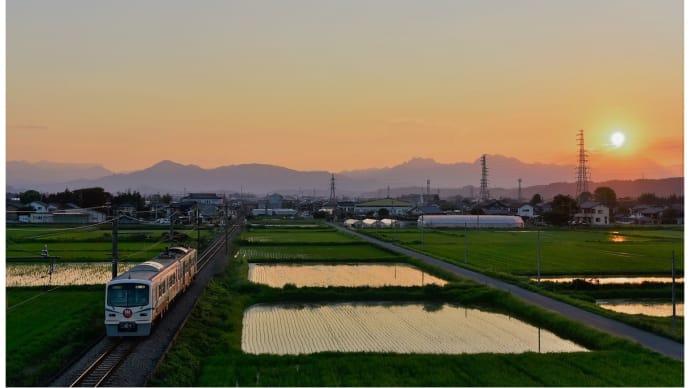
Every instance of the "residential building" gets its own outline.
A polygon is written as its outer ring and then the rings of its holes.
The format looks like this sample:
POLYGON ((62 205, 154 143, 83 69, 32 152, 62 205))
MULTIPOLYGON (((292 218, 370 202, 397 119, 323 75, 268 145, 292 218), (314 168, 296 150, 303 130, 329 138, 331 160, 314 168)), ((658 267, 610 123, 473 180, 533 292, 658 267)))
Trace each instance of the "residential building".
POLYGON ((535 216, 534 210, 535 210, 534 206, 533 206, 529 204, 525 204, 518 208, 517 215, 521 217, 532 218, 535 216))
POLYGON ((376 200, 357 203, 354 208, 354 213, 357 215, 365 215, 369 213, 376 213, 381 209, 386 209, 390 215, 403 215, 410 211, 413 207, 413 203, 389 198, 376 200))
POLYGON ((592 202, 588 201, 581 204, 580 207, 580 211, 574 215, 574 223, 577 224, 594 225, 598 226, 609 225, 610 221, 609 217, 610 211, 608 207, 598 202, 592 202))
POLYGON ((182 202, 193 202, 199 204, 220 206, 224 205, 224 197, 218 195, 214 193, 191 193, 180 200, 182 202))

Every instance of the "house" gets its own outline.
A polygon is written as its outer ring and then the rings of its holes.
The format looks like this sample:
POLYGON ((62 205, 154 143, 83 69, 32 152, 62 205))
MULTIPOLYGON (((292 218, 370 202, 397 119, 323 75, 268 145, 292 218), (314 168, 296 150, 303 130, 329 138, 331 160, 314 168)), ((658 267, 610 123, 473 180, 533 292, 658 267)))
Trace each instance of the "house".
POLYGON ((53 215, 52 213, 44 212, 34 212, 29 215, 29 223, 53 223, 53 215))
POLYGON ((641 224, 660 224, 661 222, 663 213, 666 208, 667 207, 661 206, 641 205, 643 206, 638 206, 632 209, 632 213, 631 217, 636 223, 641 224))
POLYGON ((482 212, 486 215, 514 215, 514 213, 509 205, 502 202, 498 200, 492 200, 484 204, 482 204, 481 208, 482 212))
POLYGON ((274 193, 269 195, 264 199, 258 201, 257 208, 267 209, 283 209, 283 204, 284 198, 281 194, 274 193))
POLYGON ((89 214, 84 212, 72 211, 66 211, 57 211, 53 213, 53 222, 60 224, 87 224, 89 221, 89 214))
POLYGON ((444 213, 437 204, 430 205, 420 205, 413 208, 407 213, 414 216, 425 215, 440 215, 444 213))
POLYGON ((533 206, 529 204, 523 204, 523 205, 519 207, 516 215, 522 217, 529 218, 533 218, 535 215, 534 210, 535 210, 534 206, 533 206))
POLYGON ((39 201, 35 201, 28 204, 33 208, 35 212, 42 213, 47 213, 48 211, 48 206, 46 203, 39 201))
POLYGON ((136 214, 137 210, 136 206, 129 203, 125 203, 117 206, 117 210, 119 214, 122 214, 134 217, 136 214))
POLYGON ((6 222, 18 222, 19 220, 19 211, 22 207, 22 206, 21 202, 10 201, 6 201, 6 222))
POLYGON ((365 215, 369 213, 376 213, 381 209, 386 209, 390 215, 403 215, 410 211, 413 207, 412 203, 404 201, 389 198, 376 200, 357 203, 354 208, 354 213, 357 215, 365 215))
POLYGON ((609 225, 610 221, 609 217, 610 211, 608 207, 598 202, 589 202, 583 202, 580 206, 580 212, 574 215, 574 224, 596 225, 597 226, 609 225))
POLYGON ((286 209, 258 208, 251 211, 252 215, 257 216, 271 216, 290 217, 294 217, 298 213, 297 210, 291 209, 286 209))
POLYGON ((199 204, 220 206, 224 205, 224 197, 219 196, 214 193, 191 193, 180 200, 182 202, 191 202, 199 204))

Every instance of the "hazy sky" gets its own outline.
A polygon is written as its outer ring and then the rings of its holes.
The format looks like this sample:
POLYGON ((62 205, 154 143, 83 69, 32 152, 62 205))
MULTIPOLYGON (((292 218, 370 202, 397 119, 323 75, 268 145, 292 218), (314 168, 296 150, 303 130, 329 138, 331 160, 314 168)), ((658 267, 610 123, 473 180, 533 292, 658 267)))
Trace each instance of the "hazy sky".
POLYGON ((575 164, 577 160, 576 134, 584 128, 586 148, 590 149, 594 181, 608 174, 634 178, 683 174, 683 4, 681 0, 624 0, 274 1, 122 1, 8 0, 6 10, 7 110, 6 159, 98 163, 116 171, 144 168, 163 159, 209 167, 245 163, 271 163, 297 169, 337 171, 395 165, 414 157, 431 157, 442 163, 473 161, 483 153, 508 155, 527 162, 575 164), (627 139, 619 149, 611 146, 610 135, 618 128, 627 139))

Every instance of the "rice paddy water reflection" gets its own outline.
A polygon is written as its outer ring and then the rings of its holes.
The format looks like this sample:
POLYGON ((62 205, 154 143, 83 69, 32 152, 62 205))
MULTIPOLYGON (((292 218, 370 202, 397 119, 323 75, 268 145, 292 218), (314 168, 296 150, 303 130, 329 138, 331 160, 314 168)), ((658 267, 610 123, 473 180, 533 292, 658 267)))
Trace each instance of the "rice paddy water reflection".
MULTIPOLYGON (((593 284, 641 284, 645 282, 664 283, 670 284, 672 281, 672 277, 656 277, 652 276, 644 277, 627 276, 609 277, 580 276, 564 277, 547 277, 541 276, 541 282, 568 283, 577 280, 586 281, 593 284)), ((675 278, 676 283, 684 283, 684 278, 680 277, 675 278)), ((537 278, 532 278, 529 280, 536 282, 537 278)))
MULTIPOLYGON (((51 275, 49 264, 20 264, 18 263, 6 264, 6 286, 11 287, 34 286, 57 285, 63 286, 68 285, 84 285, 105 284, 112 278, 112 264, 108 262, 99 262, 97 263, 59 263, 55 265, 51 275)), ((119 273, 123 273, 132 267, 137 263, 119 263, 119 273)))
MULTIPOLYGON (((672 317, 672 304, 668 302, 631 300, 625 299, 602 299, 600 300, 596 300, 596 304, 600 307, 617 312, 627 314, 640 314, 649 316, 666 317, 672 317)), ((684 316, 684 303, 676 303, 676 316, 684 316)))
POLYGON ((287 284, 293 284, 299 287, 326 287, 331 286, 351 287, 418 286, 433 284, 441 286, 446 285, 446 281, 406 264, 272 264, 249 264, 248 277, 250 281, 280 288, 287 284))
POLYGON ((430 305, 419 304, 359 303, 338 304, 274 305, 255 305, 244 311, 242 335, 242 351, 253 354, 308 354, 328 351, 345 352, 422 353, 433 354, 490 353, 553 352, 575 352, 588 350, 570 341, 562 339, 551 333, 506 315, 446 304, 430 305))

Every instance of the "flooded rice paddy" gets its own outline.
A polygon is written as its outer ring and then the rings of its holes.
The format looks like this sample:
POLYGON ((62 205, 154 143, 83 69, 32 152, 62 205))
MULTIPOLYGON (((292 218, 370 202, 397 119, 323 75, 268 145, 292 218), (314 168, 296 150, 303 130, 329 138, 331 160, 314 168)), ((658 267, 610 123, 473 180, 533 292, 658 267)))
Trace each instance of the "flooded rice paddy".
MULTIPOLYGON (((670 317, 673 315, 672 310, 672 304, 668 302, 631 300, 625 299, 603 299, 595 301, 599 307, 613 311, 626 314, 640 314, 649 316, 664 317, 670 317)), ((676 316, 684 316, 684 303, 676 303, 676 316)))
POLYGON ((248 277, 250 281, 280 288, 287 284, 292 284, 298 287, 362 287, 367 286, 372 287, 395 286, 420 286, 432 284, 441 286, 446 285, 446 281, 406 264, 278 264, 249 264, 248 277))
MULTIPOLYGON (((569 283, 575 280, 580 280, 595 284, 641 284, 645 282, 664 283, 672 283, 672 277, 656 277, 652 276, 646 277, 624 276, 600 277, 585 276, 563 277, 543 277, 542 275, 541 280, 543 282, 569 283)), ((675 278, 676 283, 684 283, 684 278, 680 277, 675 278)), ((532 278, 529 280, 536 282, 538 278, 532 278)))
MULTIPOLYGON (((50 275, 50 265, 45 263, 41 264, 6 264, 6 287, 38 286, 51 285, 82 285, 105 284, 112 278, 112 264, 108 262, 101 263, 58 263, 54 265, 53 271, 50 275)), ((117 272, 122 273, 126 271, 137 263, 119 263, 117 272)))
POLYGON ((554 334, 505 315, 445 304, 440 305, 372 303, 342 303, 340 304, 270 305, 262 304, 251 307, 244 312, 242 338, 242 351, 253 354, 308 354, 327 351, 342 352, 421 353, 426 354, 554 352, 575 352, 588 350, 570 341, 559 338, 554 334))

